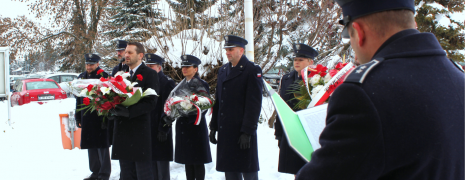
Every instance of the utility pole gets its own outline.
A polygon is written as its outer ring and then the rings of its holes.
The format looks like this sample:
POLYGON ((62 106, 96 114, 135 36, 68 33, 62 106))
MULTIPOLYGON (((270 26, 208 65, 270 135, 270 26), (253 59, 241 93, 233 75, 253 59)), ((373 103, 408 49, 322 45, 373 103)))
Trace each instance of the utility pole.
POLYGON ((253 25, 253 5, 252 0, 245 0, 244 3, 245 26, 245 38, 248 42, 248 45, 246 45, 246 56, 250 61, 254 62, 254 50, 253 25))

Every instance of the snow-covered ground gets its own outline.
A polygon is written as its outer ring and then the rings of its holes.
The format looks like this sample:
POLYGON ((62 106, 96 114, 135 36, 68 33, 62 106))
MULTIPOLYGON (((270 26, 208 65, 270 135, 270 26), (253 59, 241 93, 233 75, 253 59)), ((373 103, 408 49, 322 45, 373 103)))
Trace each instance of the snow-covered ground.
MULTIPOLYGON (((7 102, 0 102, 0 180, 30 180, 28 179, 40 180, 44 179, 51 180, 81 180, 91 174, 89 169, 87 151, 78 149, 70 150, 64 150, 62 146, 59 114, 68 112, 74 109, 75 101, 72 97, 61 101, 51 101, 45 104, 41 105, 34 103, 13 107, 11 110, 11 126, 8 125, 7 106, 7 102)), ((268 127, 266 121, 258 126, 258 141, 260 166, 259 177, 260 180, 289 180, 294 179, 294 175, 279 173, 277 171, 278 157, 279 151, 276 140, 274 140, 274 130, 268 127)), ((206 164, 206 180, 224 180, 224 173, 215 171, 216 153, 216 145, 211 144, 211 150, 213 159, 212 163, 206 164)), ((171 162, 170 167, 172 180, 185 180, 184 165, 171 162)), ((270 98, 264 98, 262 116, 269 117, 273 109, 270 98)), ((120 171, 118 160, 112 160, 112 171, 110 180, 118 180, 120 171)), ((208 122, 211 117, 207 117, 208 122)))

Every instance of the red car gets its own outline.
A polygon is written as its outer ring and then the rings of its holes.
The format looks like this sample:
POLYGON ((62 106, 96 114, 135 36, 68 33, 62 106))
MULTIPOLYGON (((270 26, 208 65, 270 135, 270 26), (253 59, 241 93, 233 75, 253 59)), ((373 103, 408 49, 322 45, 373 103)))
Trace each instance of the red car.
POLYGON ((11 96, 11 106, 16 105, 21 105, 29 103, 33 101, 45 101, 52 100, 63 99, 67 98, 66 92, 63 90, 61 88, 57 82, 51 79, 23 79, 19 82, 15 83, 14 90, 11 96))

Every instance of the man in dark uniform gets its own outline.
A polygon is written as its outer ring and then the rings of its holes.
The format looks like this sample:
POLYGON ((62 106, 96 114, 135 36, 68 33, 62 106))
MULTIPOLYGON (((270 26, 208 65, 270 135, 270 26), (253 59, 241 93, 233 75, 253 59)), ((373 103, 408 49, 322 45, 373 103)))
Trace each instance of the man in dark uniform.
POLYGON ((158 72, 158 78, 160 85, 159 98, 156 105, 155 109, 151 113, 151 124, 152 146, 152 167, 155 179, 158 180, 170 180, 169 161, 173 161, 173 146, 172 131, 171 126, 166 126, 162 118, 164 110, 164 104, 170 93, 176 85, 174 81, 163 73, 163 63, 165 62, 163 58, 157 55, 153 54, 145 54, 146 64, 148 67, 158 72))
POLYGON ((218 72, 217 85, 215 94, 216 102, 213 108, 212 118, 210 124, 210 141, 214 144, 218 143, 217 150, 217 162, 216 170, 225 172, 226 180, 241 180, 243 176, 245 180, 258 180, 258 171, 259 169, 257 143, 257 125, 260 114, 262 102, 262 91, 263 81, 261 77, 262 69, 258 66, 248 60, 244 53, 245 46, 248 42, 243 38, 236 36, 229 35, 224 37, 226 54, 229 62, 221 67, 218 72), (218 141, 214 137, 218 131, 218 141))
MULTIPOLYGON (((279 90, 279 94, 288 105, 294 110, 301 110, 295 107, 298 101, 292 92, 299 89, 292 88, 296 86, 302 81, 301 70, 308 66, 313 64, 313 60, 319 53, 311 47, 307 45, 303 44, 296 44, 293 46, 295 58, 293 64, 295 69, 289 73, 284 75, 280 81, 279 90)), ((280 118, 278 116, 275 123, 275 136, 278 141, 278 145, 280 148, 278 171, 285 173, 296 174, 300 169, 303 166, 308 162, 297 154, 294 149, 291 148, 288 141, 287 136, 283 129, 280 118)))
MULTIPOLYGON (((123 180, 144 179, 154 179, 152 171, 152 146, 150 122, 150 114, 155 108, 157 102, 158 96, 150 95, 151 96, 141 98, 136 104, 126 107, 119 105, 109 111, 115 116, 113 142, 111 158, 119 160, 121 168, 121 176, 123 180)), ((145 92, 149 87, 158 93, 160 89, 157 72, 149 68, 142 62, 145 52, 143 45, 139 43, 128 43, 125 52, 125 62, 129 67, 128 72, 132 75, 128 78, 132 82, 137 82, 136 87, 140 87, 145 92)))
MULTIPOLYGON (((108 128, 107 130, 108 121, 103 121, 103 116, 98 116, 97 111, 85 113, 85 110, 74 113, 78 127, 82 128, 81 137, 81 149, 88 149, 89 166, 92 173, 90 177, 83 179, 86 180, 108 180, 111 172, 111 166, 109 150, 110 142, 108 128)), ((95 54, 85 54, 86 63, 86 71, 82 73, 78 76, 78 79, 99 79, 102 77, 107 78, 108 74, 104 72, 97 74, 100 69, 99 64, 100 57, 95 54)), ((82 108, 83 101, 83 97, 76 97, 76 109, 82 108)))
POLYGON ((117 45, 116 49, 117 53, 117 59, 120 63, 116 66, 113 68, 112 72, 112 76, 113 76, 119 71, 123 71, 123 70, 128 68, 129 67, 125 64, 125 60, 124 56, 126 47, 128 42, 123 40, 117 40, 117 45))
POLYGON ((464 74, 447 57, 435 36, 430 33, 421 33, 415 29, 414 14, 414 0, 335 0, 342 7, 344 18, 341 22, 344 26, 343 36, 350 36, 351 45, 355 52, 361 65, 354 69, 332 95, 329 102, 325 128, 320 137, 321 148, 312 153, 311 161, 302 168, 297 175, 297 180, 343 179, 347 180, 380 179, 439 180, 453 180, 464 179, 464 74))

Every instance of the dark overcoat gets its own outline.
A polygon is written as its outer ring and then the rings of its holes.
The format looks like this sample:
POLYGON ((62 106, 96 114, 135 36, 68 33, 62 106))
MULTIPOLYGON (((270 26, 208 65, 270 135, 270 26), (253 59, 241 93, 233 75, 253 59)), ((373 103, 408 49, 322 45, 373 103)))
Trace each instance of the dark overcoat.
POLYGON ((243 55, 238 63, 235 67, 231 67, 231 63, 227 63, 220 68, 218 74, 216 92, 215 94, 216 102, 214 106, 210 128, 218 131, 217 158, 217 170, 225 172, 255 172, 259 170, 257 143, 257 125, 260 114, 262 102, 262 91, 263 81, 261 77, 262 72, 260 67, 251 62, 243 55), (251 135, 251 143, 249 149, 240 149, 238 141, 242 133, 246 133, 251 135))
POLYGON ((165 126, 162 116, 164 113, 164 105, 166 100, 171 92, 175 86, 175 81, 165 75, 161 70, 158 75, 160 86, 160 90, 159 95, 155 109, 151 113, 151 123, 152 145, 152 160, 157 161, 173 161, 173 145, 172 130, 170 126, 165 126), (163 142, 160 142, 157 137, 159 131, 167 133, 167 140, 163 142))
MULTIPOLYGON (((106 148, 110 146, 110 140, 109 135, 110 136, 108 129, 102 129, 102 122, 108 125, 108 120, 103 121, 103 116, 98 116, 97 111, 92 112, 90 111, 86 113, 86 110, 81 110, 83 111, 76 112, 75 115, 76 120, 80 120, 82 129, 81 132, 81 149, 102 148, 106 148)), ((97 71, 101 69, 98 66, 97 69, 90 73, 84 72, 79 75, 77 79, 100 79, 102 76, 97 74, 97 71)), ((83 101, 83 97, 76 97, 76 109, 82 108, 83 101)), ((108 78, 108 74, 106 72, 102 72, 104 78, 108 78)))
MULTIPOLYGON (((155 108, 158 97, 156 96, 150 96, 141 98, 139 102, 133 105, 128 107, 129 113, 129 118, 121 117, 117 118, 114 123, 114 130, 112 152, 112 159, 126 160, 131 161, 152 161, 152 153, 150 119, 150 114, 155 108)), ((139 82, 135 87, 141 87, 143 91, 149 88, 155 90, 158 95, 159 87, 158 75, 156 71, 148 67, 142 63, 134 73, 131 79, 131 82, 139 82), (142 75, 143 79, 141 82, 135 77, 139 74, 142 75)))
MULTIPOLYGON (((208 135, 208 130, 205 118, 206 111, 202 113, 200 123, 197 125, 194 124, 196 119, 196 114, 188 117, 181 117, 176 120, 176 135, 175 158, 175 162, 183 164, 203 164, 212 162, 209 142, 208 135)), ((209 85, 204 81, 197 76, 192 78, 196 78, 200 80, 209 94, 209 85)))
MULTIPOLYGON (((119 71, 124 71, 128 69, 128 66, 126 64, 122 64, 121 61, 118 65, 113 68, 112 72, 112 76, 113 76, 119 71)), ((124 61, 124 60, 125 59, 121 60, 124 61)))
POLYGON ((381 46, 371 62, 359 66, 350 73, 344 83, 337 88, 330 99, 327 113, 326 126, 320 137, 321 148, 312 153, 311 161, 300 170, 297 176, 298 180, 310 179, 314 180, 333 179, 358 180, 371 179, 448 180, 464 179, 464 74, 447 58, 445 53, 435 36, 430 33, 421 33, 414 29, 408 29, 400 32, 392 36, 381 46))
MULTIPOLYGON (((279 156, 278 171, 285 173, 296 174, 300 169, 303 166, 307 163, 304 159, 295 152, 295 150, 290 147, 286 134, 284 132, 281 120, 278 116, 275 123, 275 131, 276 139, 278 139, 280 151, 279 156)), ((303 80, 298 76, 298 72, 294 70, 294 71, 284 75, 280 82, 280 86, 279 93, 283 100, 295 111, 300 109, 295 109, 295 105, 299 102, 298 101, 292 92, 296 90, 292 85, 296 85, 303 80)))

